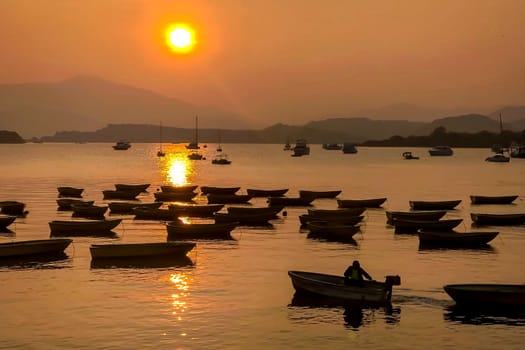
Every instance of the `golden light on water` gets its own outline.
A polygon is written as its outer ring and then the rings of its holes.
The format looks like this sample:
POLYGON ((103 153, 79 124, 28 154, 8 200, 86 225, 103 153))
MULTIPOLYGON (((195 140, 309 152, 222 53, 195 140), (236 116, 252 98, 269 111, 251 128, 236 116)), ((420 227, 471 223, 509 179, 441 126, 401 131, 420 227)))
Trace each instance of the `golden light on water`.
POLYGON ((185 54, 191 52, 194 48, 197 43, 196 34, 195 30, 192 27, 185 23, 178 23, 170 25, 166 30, 165 35, 166 43, 171 50, 177 53, 185 54))
POLYGON ((189 285, 188 276, 182 273, 175 273, 170 275, 169 280, 174 286, 176 288, 176 292, 171 295, 173 311, 172 314, 174 315, 178 315, 179 320, 182 319, 180 314, 185 312, 187 308, 187 304, 184 299, 188 296, 189 292, 189 285))
POLYGON ((191 170, 191 164, 187 157, 182 156, 180 157, 176 157, 170 158, 168 162, 167 177, 168 182, 176 186, 182 186, 188 184, 188 176, 191 170))

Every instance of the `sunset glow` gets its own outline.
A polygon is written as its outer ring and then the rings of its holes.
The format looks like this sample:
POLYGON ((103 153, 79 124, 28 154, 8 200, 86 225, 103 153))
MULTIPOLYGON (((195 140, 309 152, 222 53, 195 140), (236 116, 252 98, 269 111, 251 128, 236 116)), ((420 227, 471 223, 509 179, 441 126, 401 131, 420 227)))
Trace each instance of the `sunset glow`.
POLYGON ((173 51, 177 53, 187 53, 192 52, 196 44, 196 37, 194 29, 193 29, 188 24, 174 24, 168 27, 165 32, 166 38, 166 42, 169 48, 173 51))

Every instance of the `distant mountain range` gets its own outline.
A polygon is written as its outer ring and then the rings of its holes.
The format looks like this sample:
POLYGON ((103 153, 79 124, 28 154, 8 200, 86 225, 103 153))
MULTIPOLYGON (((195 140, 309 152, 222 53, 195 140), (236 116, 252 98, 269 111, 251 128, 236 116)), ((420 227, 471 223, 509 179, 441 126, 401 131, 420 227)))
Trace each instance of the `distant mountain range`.
POLYGON ((36 136, 46 141, 71 142, 77 141, 96 142, 112 142, 120 138, 127 138, 133 142, 158 142, 159 132, 158 120, 164 123, 163 134, 167 142, 188 142, 194 138, 194 116, 199 114, 199 139, 203 142, 217 142, 220 127, 222 142, 240 142, 283 143, 287 140, 293 141, 297 138, 306 138, 310 143, 355 142, 386 139, 392 136, 428 135, 438 127, 444 127, 449 131, 475 133, 481 131, 500 132, 499 115, 503 115, 503 128, 507 130, 520 131, 525 129, 525 106, 507 106, 486 115, 475 114, 461 115, 435 119, 431 122, 423 122, 391 119, 403 115, 408 119, 415 116, 438 115, 438 110, 402 104, 366 112, 374 119, 361 117, 355 118, 338 117, 314 121, 299 126, 295 125, 276 124, 263 129, 255 129, 240 115, 212 108, 199 106, 179 100, 166 97, 151 91, 91 77, 78 77, 56 83, 20 84, 0 84, 0 130, 16 131, 26 139, 36 136))

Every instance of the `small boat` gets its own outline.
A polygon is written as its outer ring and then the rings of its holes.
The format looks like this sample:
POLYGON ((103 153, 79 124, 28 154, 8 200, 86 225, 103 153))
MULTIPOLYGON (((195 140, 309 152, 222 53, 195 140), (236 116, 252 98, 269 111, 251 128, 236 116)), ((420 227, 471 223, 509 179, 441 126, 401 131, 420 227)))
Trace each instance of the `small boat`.
POLYGON ((322 146, 323 149, 328 150, 342 150, 343 146, 341 144, 335 143, 324 143, 322 146))
POLYGON ((133 214, 133 208, 158 208, 163 205, 163 202, 153 202, 149 203, 135 202, 109 202, 108 206, 111 213, 120 214, 133 214))
POLYGON ((239 187, 221 187, 205 186, 201 186, 201 193, 206 195, 207 194, 234 194, 241 188, 239 187))
POLYGON ((292 148, 290 143, 289 140, 287 140, 283 148, 284 151, 288 151, 292 149, 290 148, 292 148))
POLYGON ((305 155, 309 155, 310 153, 310 148, 308 145, 307 141, 304 139, 297 139, 295 145, 292 149, 293 153, 292 154, 293 157, 299 157, 305 155))
POLYGON ((72 210, 72 205, 74 204, 79 205, 83 205, 87 206, 95 204, 94 203, 94 201, 90 200, 89 201, 77 199, 67 198, 60 198, 56 200, 58 207, 58 209, 63 210, 72 210))
POLYGON ((515 144, 515 143, 510 145, 510 157, 515 158, 525 158, 525 144, 515 144))
POLYGON ((359 208, 363 207, 368 208, 377 208, 381 207, 383 203, 388 199, 386 198, 372 198, 370 199, 338 199, 337 201, 339 209, 340 208, 359 208))
POLYGON ((0 215, 0 230, 4 230, 15 221, 17 217, 16 216, 6 215, 0 215))
POLYGON ((525 284, 450 284, 444 286, 445 292, 458 304, 463 306, 481 308, 502 307, 517 308, 521 308, 525 307, 525 284))
POLYGON ((119 140, 115 143, 116 144, 112 146, 114 150, 126 150, 130 148, 131 147, 131 143, 127 140, 121 139, 123 140, 119 140))
POLYGON ((472 247, 483 246, 495 238, 500 232, 485 231, 471 232, 441 231, 436 231, 418 230, 418 234, 420 245, 427 246, 452 247, 472 247))
POLYGON ((140 190, 140 192, 146 192, 148 188, 150 185, 149 183, 143 184, 125 184, 119 183, 114 185, 116 190, 119 191, 136 191, 140 190))
POLYGON ((493 155, 486 158, 485 157, 485 161, 492 162, 502 163, 506 163, 510 162, 510 157, 506 156, 502 153, 497 153, 493 155))
POLYGON ((393 220, 397 219, 412 220, 425 220, 429 221, 434 220, 438 220, 445 216, 447 212, 446 210, 432 210, 428 211, 387 211, 385 212, 387 219, 387 224, 392 224, 393 220))
POLYGON ((324 274, 312 272, 298 271, 288 271, 288 274, 291 279, 294 288, 298 294, 311 294, 330 298, 341 302, 353 304, 356 303, 369 306, 376 305, 389 305, 391 301, 392 291, 392 287, 401 283, 399 276, 386 276, 385 282, 373 281, 363 281, 363 286, 353 286, 344 284, 344 276, 324 274))
POLYGON ((103 190, 103 198, 106 199, 117 199, 128 200, 132 200, 136 199, 137 196, 142 193, 142 189, 136 189, 134 190, 103 190))
POLYGON ((189 205, 183 204, 169 204, 168 207, 169 210, 174 210, 178 212, 179 216, 196 217, 206 218, 207 217, 213 217, 214 213, 220 211, 224 206, 224 204, 211 204, 205 205, 197 204, 199 205, 187 204, 189 205))
POLYGON ((271 212, 262 212, 258 213, 249 214, 217 213, 214 214, 214 218, 216 223, 232 222, 236 222, 240 225, 268 225, 268 221, 276 218, 275 214, 271 212))
POLYGON ((240 215, 244 215, 263 214, 270 213, 274 215, 274 217, 277 217, 277 214, 283 210, 285 206, 278 206, 256 207, 240 207, 230 206, 228 207, 227 208, 227 212, 231 214, 240 215))
POLYGON ((193 160, 203 160, 206 158, 203 155, 197 152, 193 152, 189 154, 188 155, 188 159, 193 160))
POLYGON ((146 208, 136 207, 132 209, 132 210, 135 215, 135 219, 142 220, 154 220, 171 221, 175 220, 180 216, 178 212, 169 209, 153 208, 146 208))
POLYGON ((315 217, 322 218, 333 218, 358 216, 362 214, 366 211, 366 207, 358 207, 354 208, 349 208, 327 209, 308 209, 308 214, 315 217))
POLYGON ((341 240, 352 238, 353 235, 360 231, 360 225, 336 224, 325 221, 310 221, 304 226, 309 230, 311 234, 325 237, 329 239, 343 239, 341 240))
POLYGON ((223 153, 217 153, 213 159, 212 160, 212 164, 221 165, 226 165, 231 164, 231 160, 229 160, 227 154, 223 153))
POLYGON ((57 187, 58 195, 64 197, 82 197, 82 193, 84 190, 83 188, 79 188, 64 186, 60 186, 62 187, 57 187))
POLYGON ((411 209, 414 210, 451 210, 461 203, 461 200, 457 200, 435 201, 422 201, 410 200, 409 203, 411 209))
POLYGON ((391 223, 395 228, 395 233, 401 233, 416 232, 421 229, 421 230, 444 231, 450 231, 463 222, 463 219, 456 219, 434 220, 414 220, 400 219, 396 219, 391 223))
POLYGON ((249 202, 252 198, 252 196, 245 194, 247 195, 229 194, 222 194, 210 193, 208 194, 207 195, 207 200, 209 204, 217 203, 217 204, 240 203, 245 203, 249 202))
POLYGON ((160 192, 155 192, 154 195, 156 201, 173 201, 190 202, 194 199, 193 198, 197 196, 197 192, 170 192, 158 191, 160 192))
POLYGON ((191 242, 157 242, 153 243, 140 243, 118 244, 92 244, 90 247, 90 251, 92 259, 128 258, 147 258, 164 256, 171 257, 179 257, 184 256, 196 246, 196 244, 191 242))
POLYGON ((275 197, 284 196, 288 191, 288 189, 253 189, 250 188, 246 189, 248 195, 250 195, 253 197, 271 197, 269 196, 275 197))
POLYGON ((160 187, 162 192, 172 192, 183 193, 187 193, 195 191, 198 187, 198 185, 175 186, 168 185, 161 185, 160 187))
POLYGON ((345 154, 354 154, 358 153, 358 151, 355 144, 354 143, 346 142, 347 143, 343 143, 342 152, 345 154))
POLYGON ((285 196, 278 197, 274 197, 270 196, 267 200, 269 206, 311 206, 311 202, 315 199, 312 198, 294 197, 283 197, 285 196))
POLYGON ((518 195, 498 196, 490 196, 474 195, 470 195, 471 203, 472 204, 510 204, 514 201, 519 197, 518 195))
POLYGON ((69 221, 55 220, 49 222, 49 226, 52 234, 72 234, 85 235, 101 233, 106 233, 110 231, 116 227, 121 223, 122 219, 118 219, 96 220, 73 220, 69 221))
POLYGON ((0 201, 0 212, 7 215, 11 215, 22 216, 28 213, 24 210, 25 208, 25 203, 17 201, 0 201))
POLYGON ((238 222, 216 223, 197 223, 185 224, 177 220, 166 224, 168 240, 193 239, 231 239, 231 232, 238 224, 238 222))
POLYGON ((419 157, 412 154, 412 152, 404 152, 402 155, 404 159, 409 160, 415 160, 419 159, 419 157))
POLYGON ((363 215, 355 216, 343 216, 337 217, 339 216, 321 218, 313 215, 303 214, 299 216, 300 224, 306 226, 310 222, 324 222, 328 224, 335 225, 355 225, 362 221, 364 217, 363 215))
POLYGON ((45 255, 57 254, 63 252, 71 243, 73 239, 45 239, 43 240, 35 240, 17 241, 4 243, 0 243, 0 258, 10 258, 26 256, 45 255))
POLYGON ((324 198, 334 198, 338 196, 342 192, 341 190, 321 191, 300 190, 299 191, 299 196, 302 197, 306 197, 315 199, 324 198))
POLYGON ((477 213, 471 213, 470 215, 473 223, 477 225, 494 225, 498 226, 511 225, 520 225, 525 224, 525 213, 501 214, 477 213))
POLYGON ((453 150, 448 146, 435 146, 431 148, 430 148, 428 152, 429 152, 430 156, 452 156, 453 154, 453 150))
POLYGON ((73 212, 72 215, 76 217, 95 218, 103 218, 105 214, 108 209, 108 206, 84 205, 86 204, 72 204, 71 207, 73 212))

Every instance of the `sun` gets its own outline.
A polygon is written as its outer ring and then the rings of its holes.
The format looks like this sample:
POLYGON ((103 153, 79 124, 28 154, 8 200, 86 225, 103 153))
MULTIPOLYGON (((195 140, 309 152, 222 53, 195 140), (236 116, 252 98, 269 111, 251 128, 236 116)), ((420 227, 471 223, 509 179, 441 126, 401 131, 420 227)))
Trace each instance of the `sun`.
POLYGON ((168 27, 165 32, 166 43, 171 50, 177 53, 187 53, 192 52, 196 44, 196 37, 195 30, 190 26, 186 24, 182 23, 176 23, 178 24, 173 24, 168 27))

